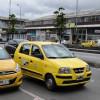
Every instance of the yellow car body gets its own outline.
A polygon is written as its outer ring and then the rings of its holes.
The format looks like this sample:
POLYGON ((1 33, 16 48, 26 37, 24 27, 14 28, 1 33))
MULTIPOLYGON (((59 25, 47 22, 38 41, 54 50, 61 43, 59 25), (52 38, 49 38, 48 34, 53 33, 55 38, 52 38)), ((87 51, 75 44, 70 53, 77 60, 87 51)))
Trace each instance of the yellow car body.
POLYGON ((9 55, 4 49, 0 47, 0 88, 1 89, 12 87, 17 87, 18 88, 22 83, 22 74, 20 68, 19 66, 18 68, 18 63, 17 65, 13 59, 12 61, 12 59, 9 55), (3 55, 8 54, 7 55, 7 59, 6 56, 3 55), (4 57, 2 58, 1 59, 2 56, 4 57), (4 53, 6 54, 3 54, 4 53))
MULTIPOLYGON (((14 58, 15 60, 21 67, 24 75, 27 75, 34 78, 42 80, 46 82, 52 83, 52 80, 56 85, 57 86, 64 86, 81 85, 86 83, 90 80, 91 74, 91 70, 89 69, 89 65, 85 62, 81 60, 78 58, 74 57, 71 53, 67 48, 60 44, 51 42, 24 42, 19 45, 15 52, 14 58), (62 50, 65 50, 65 53, 67 49, 68 51, 68 53, 72 55, 69 55, 71 56, 58 58, 54 57, 47 57, 47 53, 52 55, 55 55, 58 50, 61 49, 61 48, 63 49, 58 53, 62 56, 64 54, 62 50), (36 48, 40 49, 36 51, 39 51, 42 55, 43 56, 36 56, 36 52, 35 53, 36 48), (52 51, 51 47, 52 48, 60 48, 53 51, 52 51), (55 52, 55 53, 52 54, 52 52, 55 52), (65 72, 68 71, 69 71, 69 73, 65 72), (50 48, 48 47, 51 46, 50 48), (47 49, 49 48, 50 50, 47 49), (35 51, 34 49, 35 47, 35 51), (53 46, 55 47, 52 47, 53 46), (65 49, 66 48, 66 50, 65 49)), ((50 84, 46 83, 47 87, 49 88, 50 84)))
POLYGON ((91 47, 96 47, 96 45, 95 41, 89 40, 81 42, 81 46, 84 47, 90 48, 91 47))

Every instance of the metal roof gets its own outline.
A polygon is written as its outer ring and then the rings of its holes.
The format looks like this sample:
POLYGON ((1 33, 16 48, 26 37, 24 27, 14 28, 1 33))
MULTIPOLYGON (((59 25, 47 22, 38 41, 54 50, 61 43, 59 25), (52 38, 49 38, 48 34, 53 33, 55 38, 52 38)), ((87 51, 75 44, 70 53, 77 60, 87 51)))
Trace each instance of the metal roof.
MULTIPOLYGON (((77 17, 90 16, 100 15, 100 10, 85 10, 83 11, 78 11, 77 13, 77 17)), ((56 17, 56 15, 52 14, 54 15, 50 15, 42 17, 32 20, 33 21, 37 21, 46 20, 55 19, 56 17)), ((72 12, 66 13, 65 17, 67 18, 71 18, 76 17, 76 11, 72 11, 74 12, 70 11, 72 12)))

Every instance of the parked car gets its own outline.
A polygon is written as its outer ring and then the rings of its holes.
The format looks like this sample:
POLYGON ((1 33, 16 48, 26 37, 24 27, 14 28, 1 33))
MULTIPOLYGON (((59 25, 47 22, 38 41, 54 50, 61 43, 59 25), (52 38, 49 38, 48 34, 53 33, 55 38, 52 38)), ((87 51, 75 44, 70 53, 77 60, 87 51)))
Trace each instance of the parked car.
POLYGON ((24 42, 29 40, 21 39, 12 39, 14 40, 10 40, 4 45, 6 46, 4 46, 8 53, 13 56, 14 53, 16 49, 19 44, 19 43, 24 42))
POLYGON ((14 62, 14 61, 10 56, 5 49, 0 47, 0 89, 11 87, 17 87, 18 88, 22 83, 22 75, 21 70, 19 66, 20 65, 14 62))
POLYGON ((85 41, 82 41, 81 43, 81 47, 86 48, 96 47, 96 42, 93 40, 89 40, 85 41))
POLYGON ((90 80, 91 76, 91 71, 89 65, 85 62, 80 59, 75 57, 64 45, 58 43, 50 42, 24 42, 20 44, 19 45, 16 50, 14 55, 14 59, 21 67, 24 75, 26 75, 37 79, 42 80, 45 82, 46 86, 49 90, 55 90, 56 86, 65 86, 80 85, 84 85, 90 80))

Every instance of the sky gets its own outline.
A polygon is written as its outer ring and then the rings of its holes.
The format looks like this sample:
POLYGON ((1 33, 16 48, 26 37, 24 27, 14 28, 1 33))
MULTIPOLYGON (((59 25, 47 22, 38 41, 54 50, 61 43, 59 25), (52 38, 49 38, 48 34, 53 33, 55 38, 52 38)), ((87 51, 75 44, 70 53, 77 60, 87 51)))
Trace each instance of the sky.
MULTIPOLYGON (((54 11, 55 11, 60 7, 64 7, 65 9, 65 13, 75 11, 76 5, 76 0, 11 0, 11 9, 11 13, 13 13, 17 16, 16 17, 20 18, 20 7, 21 9, 21 18, 30 19, 34 19, 45 16, 52 15, 54 11)), ((84 10, 99 10, 100 8, 100 0, 78 0, 78 9, 79 11, 84 10)), ((6 18, 9 14, 9 2, 10 0, 0 0, 0 16, 5 16, 6 18)))

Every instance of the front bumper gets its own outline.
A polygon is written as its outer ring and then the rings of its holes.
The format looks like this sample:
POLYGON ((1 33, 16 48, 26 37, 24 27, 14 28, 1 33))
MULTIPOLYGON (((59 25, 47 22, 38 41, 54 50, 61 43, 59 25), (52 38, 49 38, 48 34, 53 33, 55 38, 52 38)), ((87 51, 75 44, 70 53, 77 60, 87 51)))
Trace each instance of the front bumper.
POLYGON ((87 72, 89 73, 83 74, 84 73, 74 75, 72 74, 65 76, 67 75, 54 75, 56 84, 58 86, 69 86, 76 85, 83 84, 87 83, 90 79, 92 74, 90 73, 92 72, 87 72))
POLYGON ((12 87, 16 87, 21 85, 22 83, 22 73, 20 72, 17 73, 9 75, 6 75, 0 76, 0 81, 3 80, 1 81, 5 80, 9 81, 7 82, 9 83, 0 85, 0 89, 12 87))

